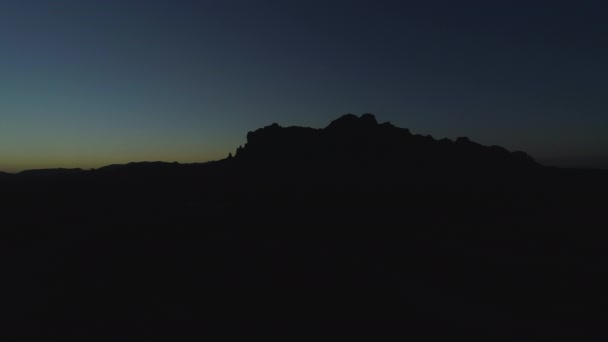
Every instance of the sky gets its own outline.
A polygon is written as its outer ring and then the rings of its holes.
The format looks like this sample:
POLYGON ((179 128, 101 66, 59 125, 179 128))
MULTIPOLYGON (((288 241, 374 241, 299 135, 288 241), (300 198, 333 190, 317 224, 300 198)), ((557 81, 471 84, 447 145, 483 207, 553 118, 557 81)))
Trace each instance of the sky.
POLYGON ((526 151, 545 165, 608 168, 608 3, 604 0, 559 1, 513 0, 479 1, 277 0, 0 0, 0 170, 11 172, 35 168, 73 167, 94 168, 109 164, 148 160, 199 162, 224 158, 246 141, 246 132, 277 122, 283 126, 299 125, 321 128, 344 113, 374 113, 380 122, 386 121, 435 138, 467 136, 479 143, 526 151))

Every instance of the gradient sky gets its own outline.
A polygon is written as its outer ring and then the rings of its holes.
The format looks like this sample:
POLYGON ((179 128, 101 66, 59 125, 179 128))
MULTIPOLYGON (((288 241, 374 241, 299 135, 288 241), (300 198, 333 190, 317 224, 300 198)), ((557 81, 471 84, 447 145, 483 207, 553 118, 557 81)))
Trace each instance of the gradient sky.
POLYGON ((371 1, 161 0, 0 0, 0 170, 11 172, 30 168, 65 167, 91 168, 107 164, 147 160, 191 162, 223 158, 245 141, 246 132, 273 123, 322 127, 344 113, 375 113, 378 119, 438 138, 467 136, 480 143, 527 151, 544 164, 608 168, 608 1, 572 1, 488 1, 371 1))

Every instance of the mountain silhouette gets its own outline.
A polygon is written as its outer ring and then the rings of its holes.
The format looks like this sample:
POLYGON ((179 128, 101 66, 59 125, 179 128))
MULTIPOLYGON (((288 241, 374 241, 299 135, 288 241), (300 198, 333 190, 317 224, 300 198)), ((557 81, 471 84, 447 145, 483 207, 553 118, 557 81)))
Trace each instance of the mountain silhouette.
POLYGON ((92 170, 58 169, 25 171, 18 174, 1 174, 3 195, 0 200, 2 242, 7 242, 0 252, 3 335, 12 336, 180 336, 396 336, 414 339, 451 338, 494 340, 508 336, 517 339, 570 336, 580 340, 606 339, 605 320, 608 256, 606 246, 608 171, 542 167, 524 152, 511 152, 501 147, 480 145, 462 136, 454 141, 415 134, 388 123, 378 123, 375 116, 346 114, 320 129, 272 125, 247 133, 247 143, 226 159, 192 164, 145 162, 111 165, 92 170))
POLYGON ((79 168, 65 169, 67 168, 55 168, 53 169, 43 169, 25 170, 18 173, 19 176, 26 177, 47 177, 66 176, 70 176, 80 174, 84 171, 79 168))
POLYGON ((453 141, 448 139, 436 140, 429 136, 412 135, 408 129, 399 128, 389 123, 378 124, 374 115, 366 114, 359 117, 349 113, 331 122, 325 129, 315 129, 299 127, 284 127, 274 124, 248 133, 246 145, 238 149, 236 155, 237 160, 268 161, 283 162, 287 161, 305 163, 317 161, 352 163, 364 162, 412 168, 428 168, 432 167, 449 168, 496 168, 527 167, 540 166, 528 155, 522 151, 510 152, 498 146, 488 147, 472 142, 466 136, 453 141))
POLYGON ((158 161, 153 162, 134 162, 126 164, 114 164, 102 167, 96 170, 102 172, 125 169, 131 169, 135 170, 139 169, 152 168, 158 167, 159 168, 180 165, 180 164, 176 162, 170 163, 158 161))
MULTIPOLYGON (((378 123, 374 115, 368 113, 358 117, 352 114, 343 115, 322 129, 292 126, 282 127, 276 123, 248 133, 246 144, 238 148, 234 156, 214 163, 185 164, 162 162, 140 162, 110 165, 89 171, 78 169, 50 169, 22 171, 17 175, 30 178, 90 174, 98 176, 131 175, 135 178, 139 175, 165 174, 218 166, 213 164, 227 164, 227 169, 249 169, 254 173, 265 167, 288 166, 291 173, 311 172, 308 176, 313 176, 313 169, 327 175, 338 174, 354 176, 362 171, 384 174, 379 180, 400 182, 404 173, 415 173, 426 175, 449 172, 502 173, 541 167, 532 157, 521 151, 510 152, 500 146, 484 146, 471 141, 465 137, 459 137, 454 141, 447 139, 436 140, 430 136, 415 135, 405 128, 399 128, 389 123, 378 123), (396 178, 386 178, 393 174, 396 178)), ((290 175, 283 173, 281 177, 290 175)))

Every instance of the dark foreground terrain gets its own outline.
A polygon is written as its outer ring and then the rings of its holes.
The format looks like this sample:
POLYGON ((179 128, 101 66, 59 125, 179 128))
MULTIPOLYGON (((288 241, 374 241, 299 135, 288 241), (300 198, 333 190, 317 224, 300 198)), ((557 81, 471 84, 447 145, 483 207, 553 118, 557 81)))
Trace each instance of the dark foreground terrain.
POLYGON ((227 159, 204 164, 146 163, 114 165, 94 170, 37 170, 16 174, 0 174, 2 240, 1 259, 1 333, 10 336, 109 336, 116 338, 137 336, 248 335, 336 336, 403 336, 418 339, 449 337, 535 341, 542 337, 564 337, 574 340, 605 340, 608 335, 608 279, 607 220, 608 171, 543 168, 525 153, 478 145, 465 138, 436 140, 387 124, 378 124, 372 115, 345 115, 323 129, 271 126, 247 134, 247 144, 227 159))

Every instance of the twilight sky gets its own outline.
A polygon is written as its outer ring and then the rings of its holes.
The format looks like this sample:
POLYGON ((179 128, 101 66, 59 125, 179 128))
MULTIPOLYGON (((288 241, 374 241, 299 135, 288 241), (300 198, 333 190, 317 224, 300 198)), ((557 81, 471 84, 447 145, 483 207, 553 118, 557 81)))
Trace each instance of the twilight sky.
POLYGON ((322 127, 344 113, 375 113, 378 119, 438 138, 467 136, 480 143, 527 151, 542 163, 561 166, 608 167, 608 3, 604 0, 559 1, 511 0, 454 1, 266 0, 0 0, 0 170, 12 172, 29 168, 74 167, 91 168, 113 163, 149 160, 192 162, 223 158, 245 140, 246 132, 273 123, 322 127))

